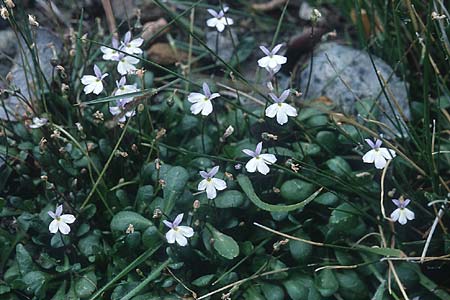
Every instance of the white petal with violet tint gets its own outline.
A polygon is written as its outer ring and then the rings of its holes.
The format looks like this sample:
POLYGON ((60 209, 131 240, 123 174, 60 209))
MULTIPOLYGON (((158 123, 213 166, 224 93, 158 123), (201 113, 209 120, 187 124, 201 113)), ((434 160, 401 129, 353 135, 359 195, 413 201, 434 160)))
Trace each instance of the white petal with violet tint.
POLYGON ((229 18, 225 18, 225 24, 228 25, 233 25, 234 23, 233 19, 229 18))
POLYGON ((257 165, 258 159, 254 158, 250 159, 246 164, 245 167, 248 172, 252 173, 256 171, 257 167, 257 165))
POLYGON ((117 106, 113 107, 109 107, 109 110, 112 115, 116 115, 120 114, 122 110, 118 107, 117 106))
POLYGON ((186 237, 192 237, 194 235, 194 231, 191 227, 187 226, 178 226, 178 230, 186 237))
POLYGON ((211 179, 212 183, 217 190, 224 190, 227 186, 226 187, 226 182, 224 180, 216 178, 213 178, 211 179))
POLYGON ((194 104, 190 107, 190 111, 195 115, 199 114, 203 109, 204 105, 204 102, 202 101, 200 102, 198 102, 194 104))
POLYGON ((76 219, 73 215, 69 214, 65 214, 60 216, 61 221, 66 222, 64 223, 70 224, 74 223, 74 222, 76 219))
POLYGON ((172 229, 170 229, 166 234, 166 238, 168 242, 168 243, 172 244, 175 243, 176 237, 175 239, 176 233, 176 231, 172 229))
POLYGON ((210 199, 214 199, 217 195, 216 189, 215 188, 212 182, 208 182, 207 187, 206 185, 206 190, 207 198, 210 199))
POLYGON ((407 219, 410 220, 414 220, 415 216, 414 212, 413 212, 407 208, 402 209, 404 210, 404 213, 407 219))
POLYGON ((255 156, 254 151, 247 149, 243 149, 242 152, 243 152, 247 155, 252 157, 255 156))
POLYGON ((208 183, 206 179, 203 179, 203 180, 199 182, 197 190, 198 189, 200 191, 202 191, 206 189, 207 183, 208 183))
POLYGON ((270 69, 274 69, 278 66, 280 65, 275 59, 274 57, 270 57, 269 61, 268 66, 270 69))
POLYGON ((175 238, 177 243, 181 246, 186 246, 187 244, 187 240, 180 232, 176 232, 175 238))
POLYGON ((384 158, 378 150, 375 155, 375 167, 378 169, 383 169, 385 166, 387 162, 385 158, 384 158))
POLYGON ((407 219, 405 214, 404 209, 400 209, 398 221, 401 225, 403 225, 407 223, 407 219))
POLYGON ((194 103, 202 101, 205 99, 205 95, 204 95, 200 93, 192 92, 194 93, 190 93, 188 97, 188 101, 192 103, 194 103))
POLYGON ((205 116, 209 115, 213 110, 213 107, 211 101, 207 100, 209 101, 205 101, 204 104, 202 111, 202 113, 201 114, 205 116))
POLYGON ((82 75, 81 81, 83 85, 88 85, 96 82, 97 81, 97 77, 92 75, 84 75, 83 77, 82 75))
POLYGON ((217 22, 218 24, 218 19, 216 18, 211 18, 207 20, 207 26, 210 27, 216 27, 217 22))
POLYGON ((143 43, 145 41, 141 38, 137 38, 133 40, 130 43, 130 45, 136 48, 140 47, 143 43))
POLYGON ((261 174, 266 175, 270 170, 265 161, 261 158, 257 160, 257 169, 261 174))
POLYGON ((57 220, 53 220, 49 225, 49 229, 50 233, 56 233, 58 230, 58 222, 57 220))
POLYGON ((288 104, 284 103, 283 104, 283 108, 282 106, 283 111, 289 116, 292 117, 296 117, 297 115, 297 110, 292 106, 288 104))
POLYGON ((273 60, 279 65, 285 64, 287 62, 287 58, 283 56, 279 55, 273 55, 273 60))
POLYGON ((398 221, 400 214, 400 208, 395 209, 393 212, 392 212, 390 216, 391 218, 394 222, 398 221))
POLYGON ((364 163, 373 163, 375 161, 375 157, 376 153, 375 150, 371 149, 373 150, 368 151, 362 158, 364 163))
POLYGON ((277 161, 277 157, 276 159, 275 155, 271 154, 261 154, 260 157, 261 158, 267 163, 272 164, 276 162, 277 161))
POLYGON ((172 228, 173 227, 171 222, 167 221, 168 220, 163 220, 163 222, 167 227, 172 228))
POLYGON ((93 83, 94 87, 93 93, 97 95, 101 93, 103 90, 103 85, 101 81, 96 82, 94 85, 93 83))
POLYGON ((225 28, 225 24, 222 22, 224 21, 218 20, 216 24, 216 28, 219 32, 223 32, 223 31, 225 28))
POLYGON ((267 56, 265 57, 264 57, 258 60, 258 65, 263 68, 265 68, 269 66, 270 58, 271 57, 267 56))
POLYGON ((281 69, 281 65, 277 65, 275 69, 272 69, 268 67, 265 68, 267 72, 274 74, 275 74, 281 69))
POLYGON ((277 115, 277 122, 281 125, 283 125, 287 123, 288 121, 288 117, 287 115, 281 107, 280 107, 278 111, 276 117, 277 115))
POLYGON ((381 154, 384 158, 388 159, 388 160, 396 157, 396 154, 394 150, 385 148, 380 148, 379 150, 381 154))
POLYGON ((209 97, 209 101, 210 100, 220 97, 220 94, 218 93, 214 93, 209 97))
POLYGON ((268 107, 267 107, 265 112, 266 116, 270 118, 274 118, 278 111, 279 107, 278 103, 273 103, 275 104, 272 104, 268 107))
POLYGON ((178 214, 173 222, 174 226, 178 226, 182 221, 184 214, 185 213, 180 213, 182 214, 178 214))
POLYGON ((65 223, 61 221, 59 222, 58 223, 59 230, 62 234, 66 234, 65 235, 70 233, 70 226, 65 223))

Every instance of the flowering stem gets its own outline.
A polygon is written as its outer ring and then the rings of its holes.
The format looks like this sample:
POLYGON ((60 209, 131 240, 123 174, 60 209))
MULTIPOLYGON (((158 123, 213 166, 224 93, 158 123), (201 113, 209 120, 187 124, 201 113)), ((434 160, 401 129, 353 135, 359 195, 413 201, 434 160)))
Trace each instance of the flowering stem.
POLYGON ((201 136, 202 147, 203 153, 206 153, 205 141, 204 140, 205 122, 205 118, 202 118, 201 136))

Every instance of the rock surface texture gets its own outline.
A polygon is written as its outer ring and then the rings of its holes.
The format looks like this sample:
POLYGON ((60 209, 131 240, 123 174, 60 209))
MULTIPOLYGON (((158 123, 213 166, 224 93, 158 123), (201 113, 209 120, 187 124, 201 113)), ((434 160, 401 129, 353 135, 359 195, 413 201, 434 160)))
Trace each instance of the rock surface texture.
MULTIPOLYGON (((320 44, 314 51, 312 73, 309 87, 306 94, 307 85, 310 71, 310 61, 308 61, 306 66, 298 71, 297 77, 299 81, 298 84, 307 99, 314 99, 324 95, 331 100, 337 107, 337 109, 347 114, 357 115, 356 106, 358 100, 375 100, 380 112, 378 120, 386 124, 393 129, 394 132, 399 133, 395 126, 396 122, 393 118, 400 117, 400 114, 392 100, 392 109, 382 90, 381 84, 368 53, 364 51, 356 49, 333 42, 320 44)), ((395 98, 398 104, 406 118, 410 118, 410 110, 408 102, 407 86, 399 77, 395 75, 393 69, 385 62, 376 56, 372 55, 373 60, 377 70, 388 83, 386 90, 387 95, 391 98, 395 98), (391 93, 394 97, 390 97, 391 93)))

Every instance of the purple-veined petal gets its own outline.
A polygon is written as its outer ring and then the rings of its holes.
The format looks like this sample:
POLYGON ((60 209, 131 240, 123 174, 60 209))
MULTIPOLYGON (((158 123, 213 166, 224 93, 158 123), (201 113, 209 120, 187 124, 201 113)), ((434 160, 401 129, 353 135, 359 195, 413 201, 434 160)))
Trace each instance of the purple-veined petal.
POLYGON ((266 56, 270 56, 270 52, 265 46, 261 46, 259 47, 261 50, 266 56))
POLYGON ((208 173, 209 177, 214 177, 217 173, 219 169, 219 166, 216 166, 212 168, 208 173))
POLYGON ((55 220, 53 220, 49 225, 49 229, 50 233, 56 233, 58 230, 58 225, 59 221, 55 220))
POLYGON ((48 215, 52 218, 55 219, 56 217, 55 213, 51 211, 48 211, 48 215))
POLYGON ((212 15, 213 17, 217 18, 218 16, 218 14, 215 10, 211 9, 207 9, 208 13, 212 15))
POLYGON ((199 172, 199 173, 202 178, 207 179, 209 176, 208 172, 202 171, 199 172))
POLYGON ((260 155, 262 150, 262 142, 259 142, 256 147, 255 152, 254 152, 256 156, 260 155))
POLYGON ((172 229, 170 229, 166 234, 166 238, 168 243, 172 244, 175 243, 176 237, 176 231, 172 229))
POLYGON ((192 228, 188 226, 179 226, 178 229, 181 233, 183 236, 188 237, 192 237, 194 235, 194 231, 193 228, 192 228))
POLYGON ((411 201, 410 199, 405 199, 403 202, 403 207, 404 207, 408 206, 411 201))
POLYGON ((279 44, 275 46, 270 53, 270 54, 274 55, 277 54, 277 53, 281 48, 283 45, 284 44, 279 44))
POLYGON ((204 93, 204 94, 208 99, 211 95, 211 94, 208 84, 205 82, 203 82, 202 86, 204 93))
POLYGON ((243 149, 242 152, 243 152, 247 155, 253 157, 254 157, 256 156, 255 152, 249 149, 243 149))
POLYGON ((382 141, 378 139, 376 139, 375 146, 375 148, 380 148, 381 144, 382 144, 382 141))
POLYGON ((123 43, 124 42, 126 44, 128 44, 130 42, 131 38, 131 32, 129 31, 127 32, 126 33, 124 39, 123 43))
POLYGON ((97 65, 94 65, 94 72, 97 78, 100 79, 102 78, 102 73, 100 69, 97 65))
POLYGON ((63 205, 59 205, 56 209, 56 212, 55 213, 56 217, 60 217, 62 213, 63 209, 63 205))
POLYGON ((71 227, 64 222, 58 222, 58 228, 61 233, 65 235, 69 234, 71 229, 69 228, 71 227))
POLYGON ((373 149, 375 149, 375 145, 371 139, 365 139, 366 143, 373 149))
POLYGON ((288 97, 290 93, 290 90, 288 89, 284 91, 283 92, 279 98, 279 102, 284 102, 288 97))
POLYGON ((176 227, 181 223, 184 215, 182 212, 181 214, 177 215, 177 216, 173 222, 173 226, 176 227))
POLYGON ((280 102, 280 99, 273 93, 269 93, 270 98, 276 103, 280 102))
POLYGON ((178 245, 183 246, 183 247, 187 245, 187 240, 181 233, 177 232, 175 235, 176 243, 177 241, 178 245))
POLYGON ((401 205, 399 200, 397 199, 392 199, 392 201, 396 206, 400 208, 401 205))
POLYGON ((163 220, 163 222, 167 227, 172 228, 173 228, 173 224, 169 221, 165 220, 163 220))
POLYGON ((60 216, 61 221, 66 222, 64 223, 70 224, 74 223, 76 219, 73 215, 69 214, 64 214, 60 216))

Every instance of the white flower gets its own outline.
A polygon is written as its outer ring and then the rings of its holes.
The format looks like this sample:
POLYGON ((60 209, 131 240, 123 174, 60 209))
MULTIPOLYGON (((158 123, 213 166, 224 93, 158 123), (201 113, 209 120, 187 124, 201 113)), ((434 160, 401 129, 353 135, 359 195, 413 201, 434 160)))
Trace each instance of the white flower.
POLYGON ((63 214, 62 216, 63 206, 61 205, 57 207, 55 212, 49 211, 48 212, 49 215, 54 219, 49 225, 49 230, 51 233, 55 233, 59 230, 62 234, 68 234, 71 230, 68 224, 73 224, 76 219, 73 215, 69 214, 63 214))
POLYGON ((364 140, 369 144, 372 149, 367 152, 362 158, 364 163, 375 163, 375 167, 378 169, 382 169, 386 166, 387 160, 393 159, 392 158, 396 157, 396 154, 394 150, 385 148, 380 148, 382 141, 378 139, 376 139, 375 144, 372 140, 368 139, 364 140))
POLYGON ((141 38, 139 38, 132 40, 131 39, 131 33, 129 30, 125 35, 125 37, 122 43, 122 50, 127 53, 132 54, 142 54, 143 51, 139 48, 143 43, 145 41, 141 38))
POLYGON ((222 11, 221 9, 218 13, 216 11, 212 9, 208 9, 208 12, 214 17, 209 19, 206 21, 208 27, 216 27, 216 28, 218 32, 222 32, 225 28, 225 26, 234 24, 234 22, 231 18, 225 17, 225 13, 229 10, 229 7, 224 7, 222 11))
POLYGON ((164 220, 163 222, 166 226, 170 228, 170 229, 166 234, 166 238, 168 242, 172 244, 176 242, 181 246, 186 246, 187 244, 187 239, 185 238, 191 238, 194 234, 194 232, 192 228, 188 226, 180 226, 178 225, 182 222, 183 216, 185 214, 179 214, 175 219, 173 222, 171 222, 164 220))
POLYGON ((81 79, 82 84, 85 85, 84 90, 85 94, 93 93, 97 95, 101 93, 103 90, 103 85, 102 81, 107 75, 108 77, 108 73, 103 74, 97 65, 94 65, 94 70, 95 76, 91 75, 84 75, 81 79))
POLYGON ((125 75, 131 73, 132 73, 137 70, 136 69, 135 64, 139 63, 139 59, 137 59, 137 58, 120 53, 117 60, 119 61, 118 65, 117 66, 117 70, 121 75, 125 75))
POLYGON ((264 175, 266 175, 270 170, 268 166, 276 162, 277 160, 274 154, 261 154, 262 148, 262 142, 259 142, 256 147, 255 151, 250 150, 248 149, 244 149, 243 152, 248 155, 252 157, 247 163, 245 166, 246 170, 251 173, 257 171, 264 175))
MULTIPOLYGON (((134 93, 139 91, 139 90, 136 85, 136 84, 131 85, 127 85, 126 82, 126 77, 124 76, 118 81, 116 81, 117 89, 114 93, 115 96, 124 95, 131 93, 134 93)), ((132 101, 133 99, 133 97, 129 97, 127 98, 119 99, 126 103, 128 103, 132 101)))
POLYGON ((410 199, 403 200, 401 197, 400 199, 392 199, 392 202, 398 207, 391 214, 391 218, 394 222, 397 221, 402 225, 406 224, 408 220, 412 220, 416 217, 415 216, 414 212, 405 207, 410 203, 410 199))
POLYGON ((28 21, 31 26, 39 27, 39 23, 36 21, 36 17, 33 15, 29 14, 28 17, 28 21))
POLYGON ((198 191, 202 191, 206 190, 207 197, 208 199, 212 199, 216 198, 217 193, 216 190, 220 190, 219 191, 223 190, 227 187, 225 181, 221 179, 215 178, 214 177, 217 173, 219 169, 219 166, 217 166, 212 168, 209 172, 201 171, 200 170, 200 175, 204 178, 198 185, 198 191))
POLYGON ((203 83, 203 90, 204 94, 198 93, 190 93, 188 97, 188 101, 192 103, 194 103, 191 107, 190 109, 192 113, 196 115, 200 113, 205 116, 209 115, 213 110, 213 106, 212 105, 211 100, 216 98, 220 96, 220 94, 216 93, 211 94, 209 87, 206 83, 203 83))
POLYGON ((278 44, 270 51, 265 47, 260 45, 260 49, 266 54, 266 56, 258 60, 258 65, 263 68, 265 68, 268 72, 272 74, 272 75, 276 73, 281 69, 281 65, 285 64, 287 62, 287 58, 283 56, 275 54, 281 49, 282 45, 283 44, 278 44))
POLYGON ((119 42, 113 36, 112 41, 112 48, 104 46, 101 46, 100 49, 103 53, 103 54, 102 58, 105 60, 109 60, 118 61, 119 57, 119 52, 116 50, 119 49, 119 42))
POLYGON ((33 129, 39 128, 43 126, 48 123, 48 119, 46 118, 33 117, 33 123, 28 126, 33 129))
POLYGON ((123 123, 125 122, 127 118, 131 118, 132 117, 136 114, 135 109, 134 109, 127 111, 127 107, 126 106, 129 102, 126 101, 126 99, 120 99, 116 101, 116 106, 112 106, 108 108, 110 112, 113 116, 119 115, 125 112, 118 120, 118 122, 123 123))
POLYGON ((293 117, 297 116, 297 112, 294 107, 284 102, 288 97, 290 92, 289 90, 285 90, 279 98, 274 93, 269 93, 269 95, 275 103, 269 106, 265 111, 266 116, 273 119, 276 115, 277 122, 282 125, 288 122, 288 116, 293 117))

